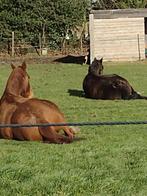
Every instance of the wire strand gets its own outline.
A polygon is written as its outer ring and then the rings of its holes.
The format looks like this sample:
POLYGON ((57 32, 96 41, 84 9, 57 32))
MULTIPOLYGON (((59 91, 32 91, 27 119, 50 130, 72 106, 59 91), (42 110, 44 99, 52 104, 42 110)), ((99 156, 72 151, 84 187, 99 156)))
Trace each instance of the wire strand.
POLYGON ((143 125, 147 124, 147 121, 112 121, 114 122, 110 121, 110 122, 105 121, 103 122, 81 122, 65 123, 46 123, 40 124, 42 123, 34 124, 0 124, 0 128, 13 128, 30 127, 40 127, 57 126, 104 126, 121 125, 138 125, 145 124, 143 125))

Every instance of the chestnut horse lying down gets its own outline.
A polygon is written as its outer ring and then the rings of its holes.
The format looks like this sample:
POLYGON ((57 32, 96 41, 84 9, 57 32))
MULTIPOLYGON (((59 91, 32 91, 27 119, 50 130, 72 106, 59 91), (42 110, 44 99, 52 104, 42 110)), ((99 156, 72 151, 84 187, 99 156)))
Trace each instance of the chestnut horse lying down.
MULTIPOLYGON (((26 66, 25 61, 20 67, 16 67, 12 64, 12 72, 9 77, 5 90, 0 100, 0 124, 26 124, 49 123, 65 123, 65 120, 63 114, 55 104, 47 100, 43 100, 35 98, 30 98, 32 93, 29 81, 29 76, 26 71, 26 66)), ((29 128, 25 127, 19 128, 0 128, 0 138, 9 139, 25 140, 34 141, 42 141, 52 143, 68 143, 72 142, 74 135, 73 129, 67 126, 51 126, 47 127, 33 127, 29 128), (65 135, 57 133, 61 130, 64 130, 65 135)))
POLYGON ((85 97, 89 98, 98 99, 106 99, 110 100, 117 99, 147 99, 147 97, 146 96, 142 96, 135 91, 134 90, 127 80, 120 76, 115 74, 109 75, 102 75, 103 71, 103 66, 102 61, 103 59, 98 60, 95 58, 91 65, 89 67, 88 73, 85 78, 83 82, 83 89, 85 93, 85 97))

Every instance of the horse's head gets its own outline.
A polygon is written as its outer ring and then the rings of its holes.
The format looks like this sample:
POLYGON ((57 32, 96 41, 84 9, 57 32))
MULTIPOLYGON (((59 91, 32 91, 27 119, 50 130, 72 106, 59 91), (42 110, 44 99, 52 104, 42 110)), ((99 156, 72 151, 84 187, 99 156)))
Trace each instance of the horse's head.
POLYGON ((27 68, 27 66, 25 62, 23 62, 22 65, 17 67, 12 64, 11 65, 12 69, 12 73, 11 73, 7 83, 6 90, 4 90, 13 95, 20 96, 26 98, 31 98, 33 94, 30 86, 29 80, 30 78, 26 70, 27 68))
POLYGON ((88 72, 94 75, 99 76, 97 75, 102 75, 103 74, 103 70, 104 68, 102 63, 103 59, 102 57, 100 60, 97 59, 95 57, 92 63, 89 67, 89 68, 88 72))

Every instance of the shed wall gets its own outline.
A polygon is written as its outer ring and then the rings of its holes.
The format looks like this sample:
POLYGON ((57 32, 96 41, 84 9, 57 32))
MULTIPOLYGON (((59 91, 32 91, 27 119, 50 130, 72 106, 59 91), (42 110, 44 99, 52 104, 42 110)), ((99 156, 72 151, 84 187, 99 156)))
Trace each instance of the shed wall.
POLYGON ((126 18, 104 19, 94 19, 94 17, 90 16, 90 39, 91 45, 90 43, 91 55, 91 61, 92 61, 94 57, 103 57, 105 61, 106 60, 133 60, 144 59, 145 57, 145 35, 144 18, 126 18))

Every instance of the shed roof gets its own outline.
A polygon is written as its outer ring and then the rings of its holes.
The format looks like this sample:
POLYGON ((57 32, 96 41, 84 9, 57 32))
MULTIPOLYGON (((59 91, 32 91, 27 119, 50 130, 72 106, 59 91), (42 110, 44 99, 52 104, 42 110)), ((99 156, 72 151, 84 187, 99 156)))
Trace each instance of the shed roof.
POLYGON ((90 14, 93 14, 95 19, 105 19, 120 18, 132 18, 145 17, 143 18, 147 17, 147 8, 141 8, 139 9, 122 9, 106 10, 92 10, 91 9, 90 14))

